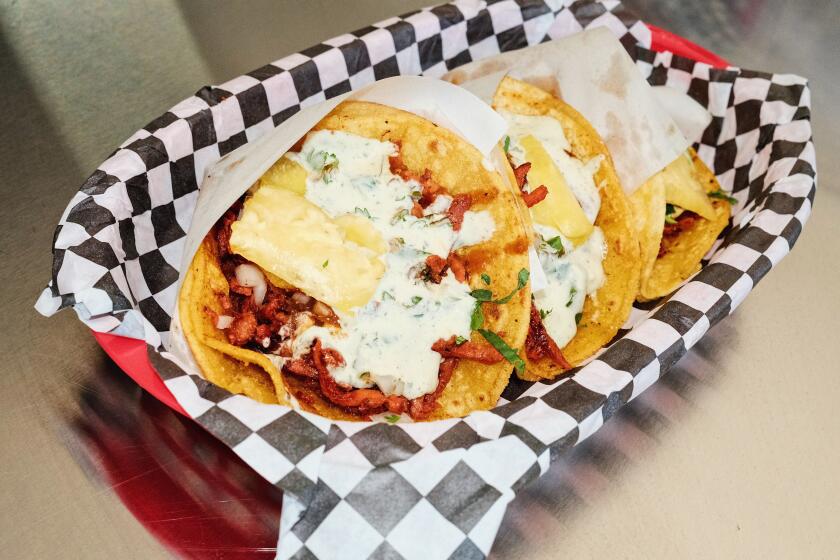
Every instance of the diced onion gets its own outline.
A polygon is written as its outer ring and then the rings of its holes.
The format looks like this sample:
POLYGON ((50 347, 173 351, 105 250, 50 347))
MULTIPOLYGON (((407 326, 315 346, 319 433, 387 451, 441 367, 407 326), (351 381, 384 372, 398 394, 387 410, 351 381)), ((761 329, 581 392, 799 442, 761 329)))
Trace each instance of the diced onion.
POLYGON ((310 302, 311 298, 305 294, 301 292, 295 292, 291 297, 292 300, 301 305, 306 305, 310 302))
POLYGON ((230 326, 233 321, 233 317, 229 315, 218 315, 216 322, 216 328, 222 330, 226 329, 230 326))
POLYGON ((314 325, 315 323, 310 314, 306 312, 295 314, 295 334, 301 333, 309 327, 314 325))
POLYGON ((262 304, 267 291, 267 284, 263 274, 257 266, 250 264, 240 264, 235 270, 235 275, 237 280, 240 285, 253 288, 253 294, 254 302, 258 305, 262 304))
POLYGON ((320 301, 316 301, 312 308, 312 312, 316 315, 323 317, 329 317, 331 313, 329 307, 320 301))

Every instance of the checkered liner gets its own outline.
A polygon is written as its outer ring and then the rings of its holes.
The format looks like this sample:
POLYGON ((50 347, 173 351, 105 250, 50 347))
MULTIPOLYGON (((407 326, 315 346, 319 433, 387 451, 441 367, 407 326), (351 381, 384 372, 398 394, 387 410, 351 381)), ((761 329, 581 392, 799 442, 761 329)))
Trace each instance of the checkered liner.
POLYGON ((816 186, 815 156, 809 120, 810 94, 805 79, 736 69, 720 70, 666 53, 652 53, 648 29, 617 2, 508 0, 499 2, 456 2, 397 17, 325 42, 234 79, 220 87, 205 87, 133 135, 86 181, 67 208, 55 233, 53 279, 35 306, 47 316, 70 305, 91 328, 146 339, 152 362, 184 409, 260 473, 286 491, 278 555, 283 557, 480 558, 488 554, 506 506, 518 489, 546 471, 553 457, 592 434, 620 407, 650 386, 716 323, 733 311, 761 278, 791 249, 810 213, 816 186), (254 140, 302 108, 388 76, 407 73, 437 76, 464 63, 596 26, 605 25, 618 35, 650 82, 686 92, 711 111, 712 122, 695 148, 738 202, 731 222, 702 271, 664 302, 637 306, 617 341, 572 377, 533 385, 513 378, 497 408, 460 419, 418 424, 397 424, 332 422, 276 405, 265 405, 225 391, 183 371, 158 353, 166 343, 185 235, 197 197, 198 181, 213 162, 242 144, 254 140))

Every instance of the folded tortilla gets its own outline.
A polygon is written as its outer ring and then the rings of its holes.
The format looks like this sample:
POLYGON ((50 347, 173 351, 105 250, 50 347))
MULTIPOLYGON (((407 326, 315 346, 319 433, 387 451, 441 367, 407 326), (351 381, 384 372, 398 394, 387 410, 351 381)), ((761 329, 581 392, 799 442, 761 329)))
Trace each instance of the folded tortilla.
MULTIPOLYGON (((474 410, 493 408, 507 383, 517 351, 522 348, 527 332, 531 296, 529 282, 523 285, 520 270, 527 269, 529 244, 522 215, 517 211, 516 198, 506 182, 471 144, 452 132, 414 114, 374 103, 349 101, 338 106, 309 133, 328 130, 397 145, 404 174, 428 178, 452 196, 470 195, 472 212, 489 214, 494 225, 491 238, 456 248, 453 252, 465 266, 469 290, 489 290, 492 295, 482 299, 499 300, 512 293, 508 301, 479 303, 484 321, 470 325, 499 336, 513 353, 503 352, 506 359, 488 365, 469 359, 458 359, 449 383, 437 399, 437 406, 427 420, 463 416, 474 410), (484 279, 493 278, 489 287, 484 279)), ((226 331, 219 327, 218 318, 226 313, 221 302, 231 293, 231 286, 222 270, 216 240, 211 232, 202 244, 185 276, 179 298, 179 311, 185 336, 206 379, 232 392, 244 394, 262 402, 288 403, 333 419, 362 420, 367 418, 331 402, 312 381, 290 374, 282 361, 257 347, 231 345, 226 331)), ((276 262, 277 268, 260 266, 273 287, 297 289, 342 311, 342 317, 358 316, 363 321, 362 304, 370 298, 361 288, 349 294, 343 283, 365 283, 364 274, 383 275, 376 262, 385 262, 381 254, 396 241, 372 239, 364 219, 365 209, 356 208, 352 219, 341 216, 324 217, 323 226, 294 230, 295 220, 316 217, 321 210, 311 205, 289 219, 284 239, 298 238, 314 244, 324 241, 320 237, 341 226, 353 261, 342 248, 323 246, 357 268, 336 269, 336 276, 329 276, 337 257, 318 259, 317 271, 295 255, 304 251, 296 246, 288 250, 294 259, 276 262), (324 282, 324 278, 337 278, 338 282, 324 282)), ((282 158, 251 190, 238 223, 234 221, 232 245, 249 254, 266 254, 259 233, 261 224, 246 216, 249 202, 266 199, 261 209, 267 220, 280 220, 291 211, 281 203, 294 195, 272 191, 270 174, 282 165, 282 158), (266 205, 275 204, 271 212, 266 212, 266 205)), ((471 331, 468 341, 486 344, 484 335, 471 331)), ((394 329, 415 328, 395 323, 394 329)), ((333 154, 314 154, 328 160, 333 154)), ((354 164, 338 162, 338 166, 354 164)))
MULTIPOLYGON (((593 127, 572 107, 542 89, 521 81, 506 77, 500 83, 493 99, 494 109, 520 115, 547 116, 559 121, 574 157, 583 162, 589 162, 600 158, 600 164, 594 174, 594 180, 600 195, 600 208, 593 224, 603 232, 606 253, 602 261, 604 281, 594 294, 586 297, 574 337, 562 347, 562 354, 572 366, 580 365, 612 340, 629 315, 638 290, 640 273, 639 244, 634 235, 629 204, 615 172, 609 151, 593 127)), ((519 376, 529 380, 557 377, 565 369, 547 357, 535 361, 528 358, 526 372, 519 376)), ((529 210, 515 191, 519 212, 533 228, 532 212, 540 203, 529 210)))
POLYGON ((658 299, 671 293, 701 268, 701 261, 728 223, 731 211, 731 205, 711 170, 702 162, 693 149, 689 148, 688 153, 679 157, 691 159, 691 173, 675 173, 672 165, 665 168, 639 188, 630 198, 641 251, 642 271, 638 301, 648 301, 658 299), (706 217, 692 213, 690 222, 673 235, 664 235, 667 198, 666 191, 675 188, 689 188, 693 191, 715 193, 715 197, 707 197, 710 208, 706 217))

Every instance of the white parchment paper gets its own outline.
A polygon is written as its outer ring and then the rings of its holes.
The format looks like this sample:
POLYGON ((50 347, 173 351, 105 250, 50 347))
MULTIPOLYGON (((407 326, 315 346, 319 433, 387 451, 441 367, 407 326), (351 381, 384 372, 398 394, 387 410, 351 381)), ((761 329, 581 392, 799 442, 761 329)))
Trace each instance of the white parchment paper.
POLYGON ((581 113, 596 129, 609 147, 623 188, 629 194, 687 149, 689 143, 667 111, 661 108, 651 89, 618 39, 608 29, 598 28, 560 39, 500 55, 462 66, 446 74, 443 78, 464 87, 489 103, 499 81, 506 75, 528 82, 560 97, 581 113))

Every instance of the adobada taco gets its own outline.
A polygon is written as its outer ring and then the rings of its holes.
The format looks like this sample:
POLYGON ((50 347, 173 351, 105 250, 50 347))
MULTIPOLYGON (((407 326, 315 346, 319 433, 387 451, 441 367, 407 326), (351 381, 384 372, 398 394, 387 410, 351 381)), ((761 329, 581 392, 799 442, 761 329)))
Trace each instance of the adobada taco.
POLYGON ((640 243, 642 267, 641 282, 638 300, 643 301, 657 299, 670 293, 701 268, 700 262, 728 223, 732 199, 722 191, 713 173, 699 158, 692 148, 686 152, 642 185, 630 198, 640 243))
POLYGON ((515 179, 521 209, 532 224, 535 247, 547 281, 545 288, 533 294, 529 332, 526 342, 526 379, 552 378, 587 359, 612 339, 628 316, 638 288, 639 276, 639 246, 633 235, 629 205, 617 178, 609 151, 592 126, 573 108, 541 89, 505 76, 494 95, 493 106, 510 124, 505 146, 515 179))
POLYGON ((277 161, 207 235, 186 276, 180 295, 179 309, 186 338, 204 374, 212 382, 263 401, 297 402, 302 408, 331 418, 363 419, 377 413, 404 414, 420 420, 459 416, 494 406, 507 383, 513 365, 525 367, 516 350, 524 345, 529 320, 528 237, 509 188, 474 147, 453 133, 415 115, 371 102, 344 102, 320 122, 295 148, 277 161))

